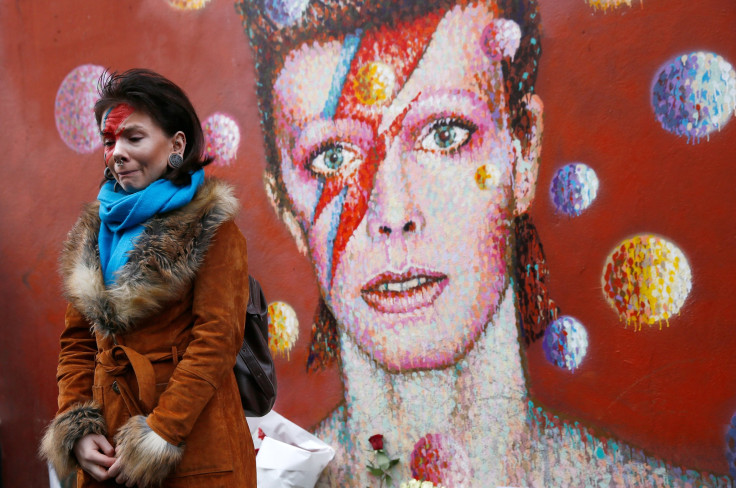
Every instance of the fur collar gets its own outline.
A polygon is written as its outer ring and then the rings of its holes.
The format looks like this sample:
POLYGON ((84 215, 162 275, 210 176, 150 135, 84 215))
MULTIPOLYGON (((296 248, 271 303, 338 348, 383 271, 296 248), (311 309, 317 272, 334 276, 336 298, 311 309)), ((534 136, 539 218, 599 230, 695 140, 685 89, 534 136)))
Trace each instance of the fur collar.
POLYGON ((178 297, 192 281, 202 263, 212 238, 221 224, 233 218, 239 207, 230 185, 208 178, 189 204, 177 210, 151 218, 144 225, 144 230, 131 251, 128 263, 120 269, 117 283, 107 289, 104 284, 97 245, 100 222, 98 201, 88 204, 70 232, 61 254, 60 265, 66 298, 91 322, 94 331, 105 336, 124 333, 134 328, 137 320, 151 315, 162 307, 165 303, 178 297))

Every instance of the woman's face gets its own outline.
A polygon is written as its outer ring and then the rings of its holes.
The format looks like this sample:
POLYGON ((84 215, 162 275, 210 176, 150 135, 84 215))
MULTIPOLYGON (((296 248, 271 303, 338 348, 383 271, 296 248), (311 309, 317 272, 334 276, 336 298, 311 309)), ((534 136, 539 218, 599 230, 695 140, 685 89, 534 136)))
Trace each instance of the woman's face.
POLYGON ((163 176, 167 170, 169 154, 174 151, 175 137, 168 137, 161 128, 147 113, 137 110, 126 104, 119 104, 104 114, 100 127, 103 140, 105 165, 109 168, 121 187, 128 193, 140 191, 163 176))
POLYGON ((281 174, 297 220, 303 228, 322 291, 340 326, 364 352, 390 370, 441 367, 455 362, 470 348, 494 312, 507 285, 508 241, 513 213, 513 177, 516 145, 510 134, 500 61, 492 59, 492 14, 483 6, 451 9, 446 15, 365 33, 358 52, 350 58, 350 39, 304 45, 290 54, 274 85, 276 143, 281 155, 281 174), (349 71, 340 91, 341 55, 349 71))

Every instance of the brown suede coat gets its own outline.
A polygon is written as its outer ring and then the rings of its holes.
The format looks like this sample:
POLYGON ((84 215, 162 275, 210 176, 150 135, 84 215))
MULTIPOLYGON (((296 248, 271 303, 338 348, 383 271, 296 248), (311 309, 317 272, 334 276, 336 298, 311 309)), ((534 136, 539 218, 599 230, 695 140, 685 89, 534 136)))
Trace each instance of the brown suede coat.
MULTIPOLYGON (((242 342, 248 295, 246 241, 232 219, 238 206, 229 187, 214 180, 207 180, 189 204, 175 211, 149 219, 115 285, 105 288, 96 247, 99 227, 98 202, 88 206, 71 232, 60 261, 68 303, 57 376, 59 389, 59 412, 48 428, 40 450, 62 477, 78 467, 72 449, 77 439, 89 433, 102 433, 117 447, 125 472, 140 486, 193 487, 256 487, 255 456, 233 373, 236 354, 242 342)), ((78 486, 116 486, 113 480, 100 484, 78 469, 78 486)))

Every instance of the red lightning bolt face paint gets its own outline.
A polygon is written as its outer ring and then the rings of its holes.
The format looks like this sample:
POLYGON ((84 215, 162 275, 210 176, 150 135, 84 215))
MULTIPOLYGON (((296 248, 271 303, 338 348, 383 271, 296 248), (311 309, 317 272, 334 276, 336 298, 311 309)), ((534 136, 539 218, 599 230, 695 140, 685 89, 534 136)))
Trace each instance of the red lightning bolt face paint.
POLYGON ((105 147, 104 156, 106 167, 111 171, 121 188, 128 193, 143 189, 163 176, 168 169, 168 158, 176 146, 181 147, 184 143, 184 138, 180 135, 168 136, 151 116, 126 104, 116 106, 106 114, 101 123, 101 132, 105 147))
POLYGON ((349 240, 365 216, 373 187, 375 176, 386 153, 385 138, 394 136, 401 124, 402 116, 396 118, 386 134, 379 134, 378 129, 383 117, 382 106, 389 103, 401 89, 416 67, 444 12, 436 12, 431 15, 391 27, 384 27, 366 33, 351 64, 335 114, 335 119, 348 118, 361 120, 372 128, 374 136, 374 145, 361 165, 347 178, 327 177, 314 213, 314 222, 318 219, 328 204, 345 191, 343 206, 332 245, 330 283, 349 240))
POLYGON ((124 128, 123 123, 135 110, 132 106, 122 103, 108 110, 103 117, 101 124, 101 134, 104 144, 104 160, 107 165, 115 149, 115 144, 120 133, 124 128))

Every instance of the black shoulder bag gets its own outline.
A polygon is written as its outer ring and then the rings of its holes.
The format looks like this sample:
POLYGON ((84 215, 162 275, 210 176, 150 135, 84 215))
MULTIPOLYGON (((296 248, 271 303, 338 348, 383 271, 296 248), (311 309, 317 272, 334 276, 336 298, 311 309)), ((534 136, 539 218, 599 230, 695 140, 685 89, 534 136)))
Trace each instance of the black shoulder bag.
POLYGON ((242 406, 247 417, 258 417, 266 415, 273 407, 277 392, 277 384, 274 363, 268 347, 268 312, 266 300, 260 285, 253 277, 249 275, 249 282, 250 294, 246 317, 244 340, 241 349, 238 353, 234 371, 240 394, 242 406))

